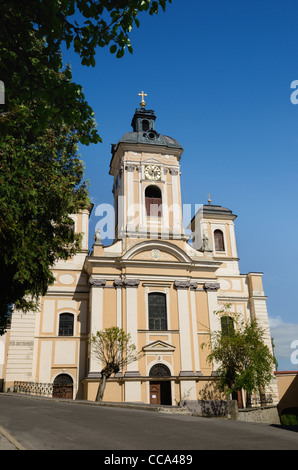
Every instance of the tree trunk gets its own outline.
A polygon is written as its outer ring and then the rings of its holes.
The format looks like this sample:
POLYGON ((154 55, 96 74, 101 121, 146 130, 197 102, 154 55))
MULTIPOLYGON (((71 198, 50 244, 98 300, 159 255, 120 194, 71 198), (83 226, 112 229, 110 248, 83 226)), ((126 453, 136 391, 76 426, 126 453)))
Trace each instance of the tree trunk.
POLYGON ((106 381, 108 377, 106 374, 102 374, 102 377, 99 383, 99 384, 96 397, 96 401, 97 401, 101 402, 103 399, 103 397, 106 385, 106 381))

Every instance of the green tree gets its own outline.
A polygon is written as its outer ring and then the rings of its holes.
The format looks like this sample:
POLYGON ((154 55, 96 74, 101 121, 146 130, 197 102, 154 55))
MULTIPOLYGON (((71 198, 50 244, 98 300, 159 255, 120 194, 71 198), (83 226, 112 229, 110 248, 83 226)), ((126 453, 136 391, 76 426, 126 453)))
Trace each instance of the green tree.
MULTIPOLYGON (((18 0, 1 0, 0 5, 1 10, 0 23, 0 80, 5 84, 5 105, 4 112, 0 113, 0 123, 3 134, 7 133, 7 126, 13 127, 15 106, 30 102, 40 118, 34 120, 34 129, 36 133, 50 122, 65 123, 78 129, 80 142, 84 144, 97 143, 100 139, 96 129, 92 126, 93 112, 84 99, 81 86, 73 83, 70 67, 66 67, 62 79, 57 84, 57 77, 62 67, 61 45, 73 48, 80 57, 82 65, 95 66, 96 48, 110 46, 110 52, 115 53, 118 58, 123 57, 125 50, 133 52, 129 37, 134 25, 139 27, 140 23, 139 17, 142 12, 147 12, 151 15, 158 13, 159 7, 165 10, 167 2, 171 4, 171 0, 28 0, 22 3, 18 0)), ((22 120, 21 108, 17 119, 22 120)))
POLYGON ((103 399, 107 379, 112 375, 122 370, 124 366, 138 360, 138 359, 142 354, 141 352, 137 352, 136 347, 131 341, 130 334, 126 334, 121 328, 115 327, 111 327, 103 331, 99 331, 94 335, 92 337, 90 341, 91 347, 91 353, 101 364, 101 378, 97 392, 96 401, 102 401, 103 399))
MULTIPOLYGON (((249 323, 241 322, 239 315, 230 312, 230 304, 226 304, 222 310, 214 312, 222 318, 234 319, 234 328, 224 329, 211 333, 211 342, 208 346, 212 349, 207 358, 209 362, 218 364, 217 372, 218 372, 217 388, 228 396, 230 394, 244 389, 249 396, 254 392, 259 393, 262 398, 265 387, 269 385, 273 376, 273 372, 277 365, 276 360, 269 348, 264 342, 264 331, 255 320, 249 323)), ((226 325, 231 322, 225 322, 226 325)))
POLYGON ((5 322, 8 318, 9 306, 12 304, 26 312, 37 307, 39 296, 45 294, 49 285, 53 283, 54 278, 50 269, 58 259, 67 259, 79 250, 81 237, 74 232, 73 221, 70 216, 89 204, 87 184, 82 181, 83 165, 77 154, 77 136, 64 125, 41 132, 34 143, 23 145, 21 139, 11 137, 9 141, 3 139, 0 149, 0 178, 1 188, 0 211, 0 269, 2 274, 1 283, 0 308, 2 315, 2 332, 5 331, 5 322))
POLYGON ((91 106, 87 103, 81 86, 73 82, 70 65, 64 66, 61 51, 62 44, 73 48, 80 57, 83 65, 94 66, 96 48, 110 45, 110 52, 121 58, 126 48, 132 54, 129 35, 134 25, 139 26, 139 13, 147 11, 152 15, 158 12, 159 5, 165 10, 166 0, 153 1, 147 0, 30 0, 23 2, 16 0, 1 0, 0 5, 0 80, 5 84, 5 104, 0 106, 0 265, 2 281, 0 289, 0 334, 4 332, 12 304, 25 311, 36 307, 39 296, 45 294, 48 287, 54 280, 50 270, 58 259, 68 259, 80 249, 80 237, 74 234, 69 214, 75 213, 89 205, 87 184, 84 180, 83 164, 78 154, 78 144, 96 144, 101 141, 91 106))

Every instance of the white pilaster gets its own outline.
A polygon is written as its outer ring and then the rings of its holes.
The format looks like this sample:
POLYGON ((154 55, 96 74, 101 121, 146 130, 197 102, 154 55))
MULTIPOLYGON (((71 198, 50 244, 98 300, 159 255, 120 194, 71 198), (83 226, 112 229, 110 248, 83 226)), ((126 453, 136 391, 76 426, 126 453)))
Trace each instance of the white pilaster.
POLYGON ((117 327, 122 329, 123 328, 122 313, 122 280, 120 279, 118 279, 114 281, 114 285, 116 289, 116 309, 117 327))
MULTIPOLYGON (((267 310, 266 298, 263 291, 250 291, 250 297, 249 301, 251 314, 251 320, 256 320, 259 326, 264 330, 264 334, 263 339, 264 343, 269 349, 273 355, 273 350, 267 310)), ((277 404, 279 400, 279 397, 276 378, 272 373, 272 379, 270 384, 265 390, 265 395, 272 396, 273 404, 277 404)))
POLYGON ((231 246, 231 251, 232 257, 237 258, 237 253, 236 240, 235 235, 234 224, 231 223, 227 226, 229 227, 229 231, 231 246))
POLYGON ((127 198, 127 230, 134 230, 135 228, 135 219, 136 213, 135 215, 134 193, 134 188, 133 177, 134 165, 130 164, 126 165, 126 184, 127 192, 126 190, 127 198))
MULTIPOLYGON (((221 329, 220 320, 219 316, 214 313, 218 310, 217 293, 218 288, 219 289, 220 285, 217 283, 205 283, 204 287, 207 293, 208 308, 209 318, 209 322, 210 332, 211 334, 221 329)), ((218 364, 214 362, 213 363, 213 372, 217 371, 218 365, 218 364)))
MULTIPOLYGON (((140 282, 138 279, 125 279, 124 284, 126 288, 126 332, 130 334, 132 343, 135 344, 137 350, 138 350, 137 315, 137 289, 140 282)), ((125 401, 132 402, 141 401, 141 382, 138 380, 131 381, 125 381, 125 401)), ((128 364, 126 370, 125 377, 130 378, 139 377, 138 364, 136 360, 135 362, 128 364)))
POLYGON ((143 173, 143 166, 139 164, 138 168, 138 172, 139 178, 138 177, 139 191, 139 231, 143 231, 144 230, 145 222, 145 209, 144 194, 142 185, 143 173))
MULTIPOLYGON (((103 288, 106 284, 106 280, 100 279, 92 279, 90 282, 91 289, 90 300, 90 330, 91 336, 96 334, 97 331, 101 331, 103 328, 103 288)), ((101 364, 99 360, 91 352, 89 364, 89 370, 88 375, 89 377, 96 376, 100 375, 101 368, 101 364)))
MULTIPOLYGON (((179 327, 180 337, 180 348, 181 370, 179 375, 182 377, 196 376, 194 375, 192 362, 191 339, 191 333, 188 296, 189 294, 188 289, 191 284, 187 281, 175 281, 175 286, 177 290, 178 304, 179 327)), ((197 400, 196 387, 196 380, 185 380, 181 379, 180 382, 181 400, 197 400)))
POLYGON ((118 229, 117 237, 119 238, 123 238, 124 236, 125 227, 126 221, 126 198, 124 195, 124 173, 123 169, 120 169, 118 176, 119 185, 117 202, 118 210, 118 215, 117 219, 118 223, 118 226, 117 231, 118 229))
POLYGON ((172 207, 173 219, 173 233, 177 235, 181 234, 182 227, 181 206, 181 202, 179 199, 179 191, 178 178, 179 170, 177 169, 170 169, 170 171, 172 179, 172 199, 173 203, 172 207))
POLYGON ((163 179, 164 183, 164 187, 162 195, 162 237, 167 239, 169 236, 169 216, 168 197, 167 173, 167 171, 168 170, 164 169, 163 179))
POLYGON ((192 325, 193 339, 194 351, 195 369, 197 373, 200 373, 201 371, 200 365, 199 350, 198 335, 197 330, 198 332, 197 324, 196 305, 195 290, 197 286, 197 284, 192 283, 190 287, 191 288, 190 292, 191 300, 191 307, 192 325))

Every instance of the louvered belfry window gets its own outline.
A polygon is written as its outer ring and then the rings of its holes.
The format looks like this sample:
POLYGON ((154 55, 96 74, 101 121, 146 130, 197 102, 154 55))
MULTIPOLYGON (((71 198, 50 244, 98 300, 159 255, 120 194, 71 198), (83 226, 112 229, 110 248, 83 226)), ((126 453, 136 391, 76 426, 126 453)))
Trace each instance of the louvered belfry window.
POLYGON ((149 315, 149 330, 167 330, 167 322, 166 299, 166 295, 161 293, 151 293, 148 295, 149 315))
POLYGON ((147 216, 150 216, 161 217, 161 208, 162 200, 161 193, 160 189, 156 186, 148 186, 145 191, 145 200, 146 210, 147 216))
POLYGON ((224 243, 224 239, 223 232, 220 230, 215 230, 214 233, 214 239, 215 247, 215 251, 225 251, 224 243))

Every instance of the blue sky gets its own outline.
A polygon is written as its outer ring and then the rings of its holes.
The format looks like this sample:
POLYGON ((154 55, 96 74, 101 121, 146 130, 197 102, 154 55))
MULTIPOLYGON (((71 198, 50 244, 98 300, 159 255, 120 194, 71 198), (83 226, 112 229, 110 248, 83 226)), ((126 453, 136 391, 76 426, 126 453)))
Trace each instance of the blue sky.
MULTIPOLYGON (((87 100, 94 110, 103 144, 79 147, 86 166, 86 178, 90 180, 90 194, 95 206, 100 203, 112 203, 112 178, 109 174, 110 146, 118 141, 124 133, 131 130, 131 118, 140 101, 138 93, 143 90, 148 94, 146 100, 148 109, 154 109, 157 115, 156 131, 174 137, 184 148, 181 163, 181 179, 183 203, 195 204, 206 203, 210 192, 213 204, 218 204, 233 210, 238 217, 235 222, 238 252, 241 273, 255 271, 264 273, 263 280, 272 334, 280 370, 298 370, 298 364, 293 364, 291 342, 298 340, 297 277, 297 238, 298 106, 291 103, 291 82, 298 79, 298 6, 296 1, 264 0, 216 0, 212 1, 190 0, 174 0, 165 12, 151 18, 147 13, 140 16, 141 26, 132 31, 131 40, 135 52, 117 60, 107 49, 98 49, 95 68, 81 66, 79 59, 71 50, 64 53, 64 60, 71 63, 74 81, 81 84, 87 100)), ((89 229, 93 232, 98 219, 93 212, 89 229)))

